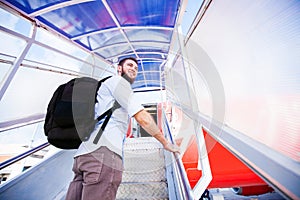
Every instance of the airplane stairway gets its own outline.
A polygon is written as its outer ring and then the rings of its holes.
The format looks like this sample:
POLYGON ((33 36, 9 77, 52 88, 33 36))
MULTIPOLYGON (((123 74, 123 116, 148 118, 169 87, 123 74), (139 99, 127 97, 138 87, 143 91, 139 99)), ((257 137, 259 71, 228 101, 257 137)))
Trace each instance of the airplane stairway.
POLYGON ((164 151, 161 144, 151 137, 141 137, 139 138, 128 138, 124 146, 124 171, 121 184, 118 190, 117 196, 117 200, 134 199, 169 199, 168 189, 168 185, 166 177, 166 172, 164 151))
MULTIPOLYGON (((185 199, 189 200, 196 199, 194 196, 195 192, 201 196, 202 190, 193 191, 190 186, 181 160, 178 155, 170 152, 163 149, 162 145, 153 137, 139 137, 135 138, 126 138, 124 146, 124 153, 123 158, 124 170, 121 184, 117 193, 117 200, 151 200, 149 199, 162 200, 166 199, 175 200, 185 199)), ((37 165, 33 166, 11 180, 5 183, 0 185, 0 199, 8 199, 37 200, 41 199, 46 200, 64 200, 68 186, 73 176, 71 169, 73 162, 73 157, 76 150, 60 150, 37 165)), ((171 141, 173 140, 166 122, 163 127, 167 138, 171 141)), ((205 189, 207 186, 204 181, 200 181, 200 185, 205 189)), ((166 119, 164 116, 164 123, 166 119)))
MULTIPOLYGON (((151 137, 141 137, 139 138, 127 138, 124 148, 124 171, 121 184, 117 194, 117 200, 147 200, 154 199, 159 200, 168 199, 172 200, 189 199, 187 189, 183 184, 182 176, 178 170, 178 164, 179 160, 174 157, 174 154, 164 150, 161 144, 155 139, 151 137)), ((0 199, 6 199, 17 200, 21 199, 26 200, 64 200, 67 188, 73 176, 71 169, 73 161, 73 156, 75 151, 65 150, 61 150, 37 165, 32 167, 10 181, 0 186, 0 199)))

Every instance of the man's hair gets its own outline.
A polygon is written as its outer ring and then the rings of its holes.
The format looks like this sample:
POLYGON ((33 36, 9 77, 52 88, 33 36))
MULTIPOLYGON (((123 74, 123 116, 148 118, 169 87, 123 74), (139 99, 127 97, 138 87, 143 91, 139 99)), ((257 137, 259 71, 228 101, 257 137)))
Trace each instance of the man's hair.
POLYGON ((120 60, 118 65, 123 66, 124 62, 129 59, 130 60, 134 61, 138 66, 138 62, 136 58, 132 57, 127 57, 125 58, 124 58, 120 60))

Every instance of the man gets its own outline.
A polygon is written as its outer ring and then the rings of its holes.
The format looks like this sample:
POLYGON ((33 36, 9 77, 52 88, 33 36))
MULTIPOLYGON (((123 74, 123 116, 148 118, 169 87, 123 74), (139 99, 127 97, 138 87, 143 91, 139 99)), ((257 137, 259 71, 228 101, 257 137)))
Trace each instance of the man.
POLYGON ((103 120, 97 124, 89 140, 81 144, 76 153, 74 159, 73 171, 75 175, 73 181, 71 182, 67 193, 66 200, 112 200, 116 198, 117 190, 121 182, 123 166, 122 160, 123 152, 123 146, 126 135, 129 117, 134 117, 139 124, 151 135, 157 139, 163 146, 167 150, 173 152, 179 152, 179 147, 170 143, 166 140, 150 114, 144 109, 134 95, 131 86, 137 76, 138 66, 137 60, 133 58, 125 58, 119 62, 118 69, 118 76, 114 76, 105 81, 99 89, 97 97, 98 102, 95 106, 95 113, 96 117, 100 115, 113 106, 117 102, 120 106, 113 113, 98 143, 94 144, 93 140, 97 134, 103 122, 103 120))

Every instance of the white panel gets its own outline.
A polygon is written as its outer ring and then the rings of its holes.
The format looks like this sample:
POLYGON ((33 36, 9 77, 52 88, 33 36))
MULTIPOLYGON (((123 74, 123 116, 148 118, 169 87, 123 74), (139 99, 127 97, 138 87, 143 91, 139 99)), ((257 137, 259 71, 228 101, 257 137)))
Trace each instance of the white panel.
POLYGON ((18 72, 15 76, 7 90, 3 98, 0 103, 0 108, 1 112, 0 119, 1 122, 20 118, 40 113, 46 113, 47 106, 56 88, 61 84, 75 77, 60 74, 56 73, 43 71, 29 68, 20 68, 18 72))
MULTIPOLYGON (((213 65, 212 69, 217 71, 222 82, 226 99, 222 102, 226 109, 226 116, 225 123, 257 140, 261 141, 279 151, 299 161, 300 157, 300 86, 300 1, 292 0, 264 1, 243 0, 245 1, 224 0, 220 1, 213 1, 188 43, 195 43, 201 47, 212 61, 213 65)), ((196 51, 193 57, 197 57, 196 51)))

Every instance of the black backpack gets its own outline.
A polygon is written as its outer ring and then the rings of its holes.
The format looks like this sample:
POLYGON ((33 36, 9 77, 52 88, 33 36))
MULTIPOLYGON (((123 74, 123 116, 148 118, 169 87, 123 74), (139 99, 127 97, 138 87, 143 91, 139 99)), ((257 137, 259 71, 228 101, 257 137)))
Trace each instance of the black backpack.
POLYGON ((99 81, 89 77, 75 78, 66 83, 59 86, 54 93, 48 105, 44 127, 45 135, 47 136, 48 142, 56 147, 63 149, 77 149, 82 142, 88 140, 95 127, 96 123, 106 116, 105 120, 102 125, 100 131, 94 140, 96 145, 112 113, 116 108, 121 107, 116 102, 113 107, 105 112, 95 120, 94 118, 95 112, 95 107, 97 92, 103 82, 112 76, 109 76, 99 81))

